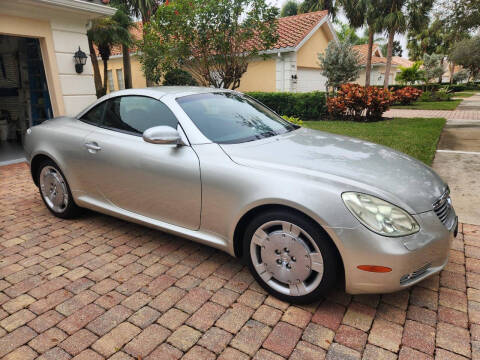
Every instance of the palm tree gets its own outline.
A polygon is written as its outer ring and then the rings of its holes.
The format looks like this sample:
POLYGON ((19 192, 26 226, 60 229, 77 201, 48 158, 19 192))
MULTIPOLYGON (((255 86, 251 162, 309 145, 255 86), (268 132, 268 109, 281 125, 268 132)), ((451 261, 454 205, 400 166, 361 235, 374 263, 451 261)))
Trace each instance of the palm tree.
MULTIPOLYGON (((132 73, 131 69, 130 48, 133 44, 134 41, 130 35, 121 43, 122 48, 123 66, 125 88, 127 89, 132 88, 132 73)), ((127 32, 130 33, 131 29, 136 28, 136 24, 128 14, 125 8, 119 9, 117 19, 118 24, 127 32)))
POLYGON ((368 50, 366 62, 366 72, 365 85, 366 87, 370 86, 371 62, 373 52, 374 34, 381 31, 381 19, 385 12, 377 0, 339 0, 344 10, 345 14, 353 28, 358 28, 366 24, 367 25, 368 39, 368 50))
MULTIPOLYGON (((151 17, 156 11, 159 5, 163 3, 168 4, 168 0, 113 0, 112 4, 120 6, 129 14, 137 18, 141 18, 142 26, 148 23, 151 17)), ((127 89, 127 72, 129 72, 129 81, 131 86, 131 76, 130 55, 128 45, 122 45, 122 49, 123 59, 125 78, 125 86, 127 89)), ((145 74, 147 86, 152 86, 153 82, 149 78, 148 74, 145 74)))
POLYGON ((387 60, 384 81, 384 88, 388 88, 389 82, 389 76, 391 68, 392 58, 392 51, 395 34, 403 33, 408 29, 414 31, 418 31, 428 24, 428 14, 432 7, 434 0, 383 0, 383 6, 387 9, 387 14, 383 17, 382 26, 386 31, 388 35, 387 50, 387 60))
MULTIPOLYGON (((102 18, 93 20, 92 26, 87 33, 89 40, 97 45, 98 51, 103 62, 103 86, 97 89, 97 96, 102 96, 106 93, 107 87, 108 61, 111 54, 111 46, 118 44, 129 43, 131 40, 130 33, 120 25, 119 20, 124 14, 118 11, 112 17, 102 18)), ((97 71, 99 75, 98 62, 96 62, 97 71)))
POLYGON ((330 16, 334 19, 336 15, 338 9, 335 0, 304 0, 300 5, 299 9, 299 13, 305 13, 323 10, 328 10, 330 16))

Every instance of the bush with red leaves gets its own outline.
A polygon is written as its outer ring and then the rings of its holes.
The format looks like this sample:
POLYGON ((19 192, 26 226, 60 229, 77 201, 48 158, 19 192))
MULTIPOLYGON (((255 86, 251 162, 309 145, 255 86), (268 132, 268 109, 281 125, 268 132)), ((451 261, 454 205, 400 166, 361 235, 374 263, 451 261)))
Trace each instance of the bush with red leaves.
POLYGON ((366 88, 357 84, 349 84, 340 85, 341 86, 335 97, 329 98, 327 104, 330 115, 336 119, 341 118, 356 121, 376 121, 381 120, 383 114, 395 100, 393 93, 382 88, 374 87, 370 87, 366 88))
POLYGON ((394 93, 395 98, 395 102, 404 105, 408 105, 415 101, 420 97, 423 92, 422 90, 416 88, 410 87, 407 86, 396 90, 394 93))

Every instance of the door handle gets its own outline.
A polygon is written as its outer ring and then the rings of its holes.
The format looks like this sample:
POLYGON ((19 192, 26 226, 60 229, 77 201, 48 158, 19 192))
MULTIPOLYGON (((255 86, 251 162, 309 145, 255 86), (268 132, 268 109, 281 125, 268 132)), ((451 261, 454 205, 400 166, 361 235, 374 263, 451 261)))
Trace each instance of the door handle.
POLYGON ((94 153, 101 150, 101 147, 95 142, 91 142, 89 143, 85 143, 84 145, 87 150, 91 153, 94 153))

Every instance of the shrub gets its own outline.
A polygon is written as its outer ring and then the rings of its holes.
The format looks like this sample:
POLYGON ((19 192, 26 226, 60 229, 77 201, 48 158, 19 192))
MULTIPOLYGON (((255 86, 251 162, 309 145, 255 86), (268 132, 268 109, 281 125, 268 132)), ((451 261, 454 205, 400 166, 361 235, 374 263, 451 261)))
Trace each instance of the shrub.
POLYGON ((250 92, 246 94, 262 103, 276 112, 276 113, 300 118, 304 120, 318 120, 326 115, 325 93, 316 91, 314 92, 301 93, 283 92, 250 92))
POLYGON ((173 69, 165 73, 163 84, 164 85, 188 85, 195 86, 199 85, 197 83, 190 73, 184 70, 180 69, 176 68, 178 69, 173 69))
POLYGON ((423 91, 419 89, 408 86, 394 91, 395 102, 404 105, 406 105, 410 104, 415 101, 422 95, 423 91))
POLYGON ((427 91, 423 92, 419 99, 421 101, 426 102, 447 101, 451 100, 451 98, 452 94, 448 92, 444 89, 443 89, 433 92, 427 91))
POLYGON ((388 90, 375 87, 370 87, 366 88, 356 84, 343 84, 337 94, 337 96, 328 99, 328 109, 331 116, 342 117, 356 121, 373 121, 380 120, 383 114, 395 100, 393 93, 388 90))
POLYGON ((303 125, 303 121, 300 118, 296 117, 291 117, 284 115, 283 114, 282 118, 296 125, 301 126, 303 125))

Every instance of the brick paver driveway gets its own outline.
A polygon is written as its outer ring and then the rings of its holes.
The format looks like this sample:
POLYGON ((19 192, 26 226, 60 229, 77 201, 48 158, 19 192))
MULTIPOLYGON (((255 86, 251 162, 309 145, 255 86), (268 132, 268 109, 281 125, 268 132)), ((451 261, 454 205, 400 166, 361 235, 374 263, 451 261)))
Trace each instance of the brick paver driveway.
POLYGON ((380 296, 350 296, 339 290, 309 306, 293 306, 266 295, 239 261, 212 249, 170 235, 94 213, 88 213, 76 221, 64 221, 51 216, 43 204, 24 164, 0 168, 0 358, 29 360, 38 357, 58 360, 71 358, 92 360, 110 357, 114 359, 215 359, 283 359, 397 359, 460 359, 479 356, 480 318, 480 228, 463 225, 463 232, 452 245, 450 263, 440 276, 433 277, 408 291, 380 296))

